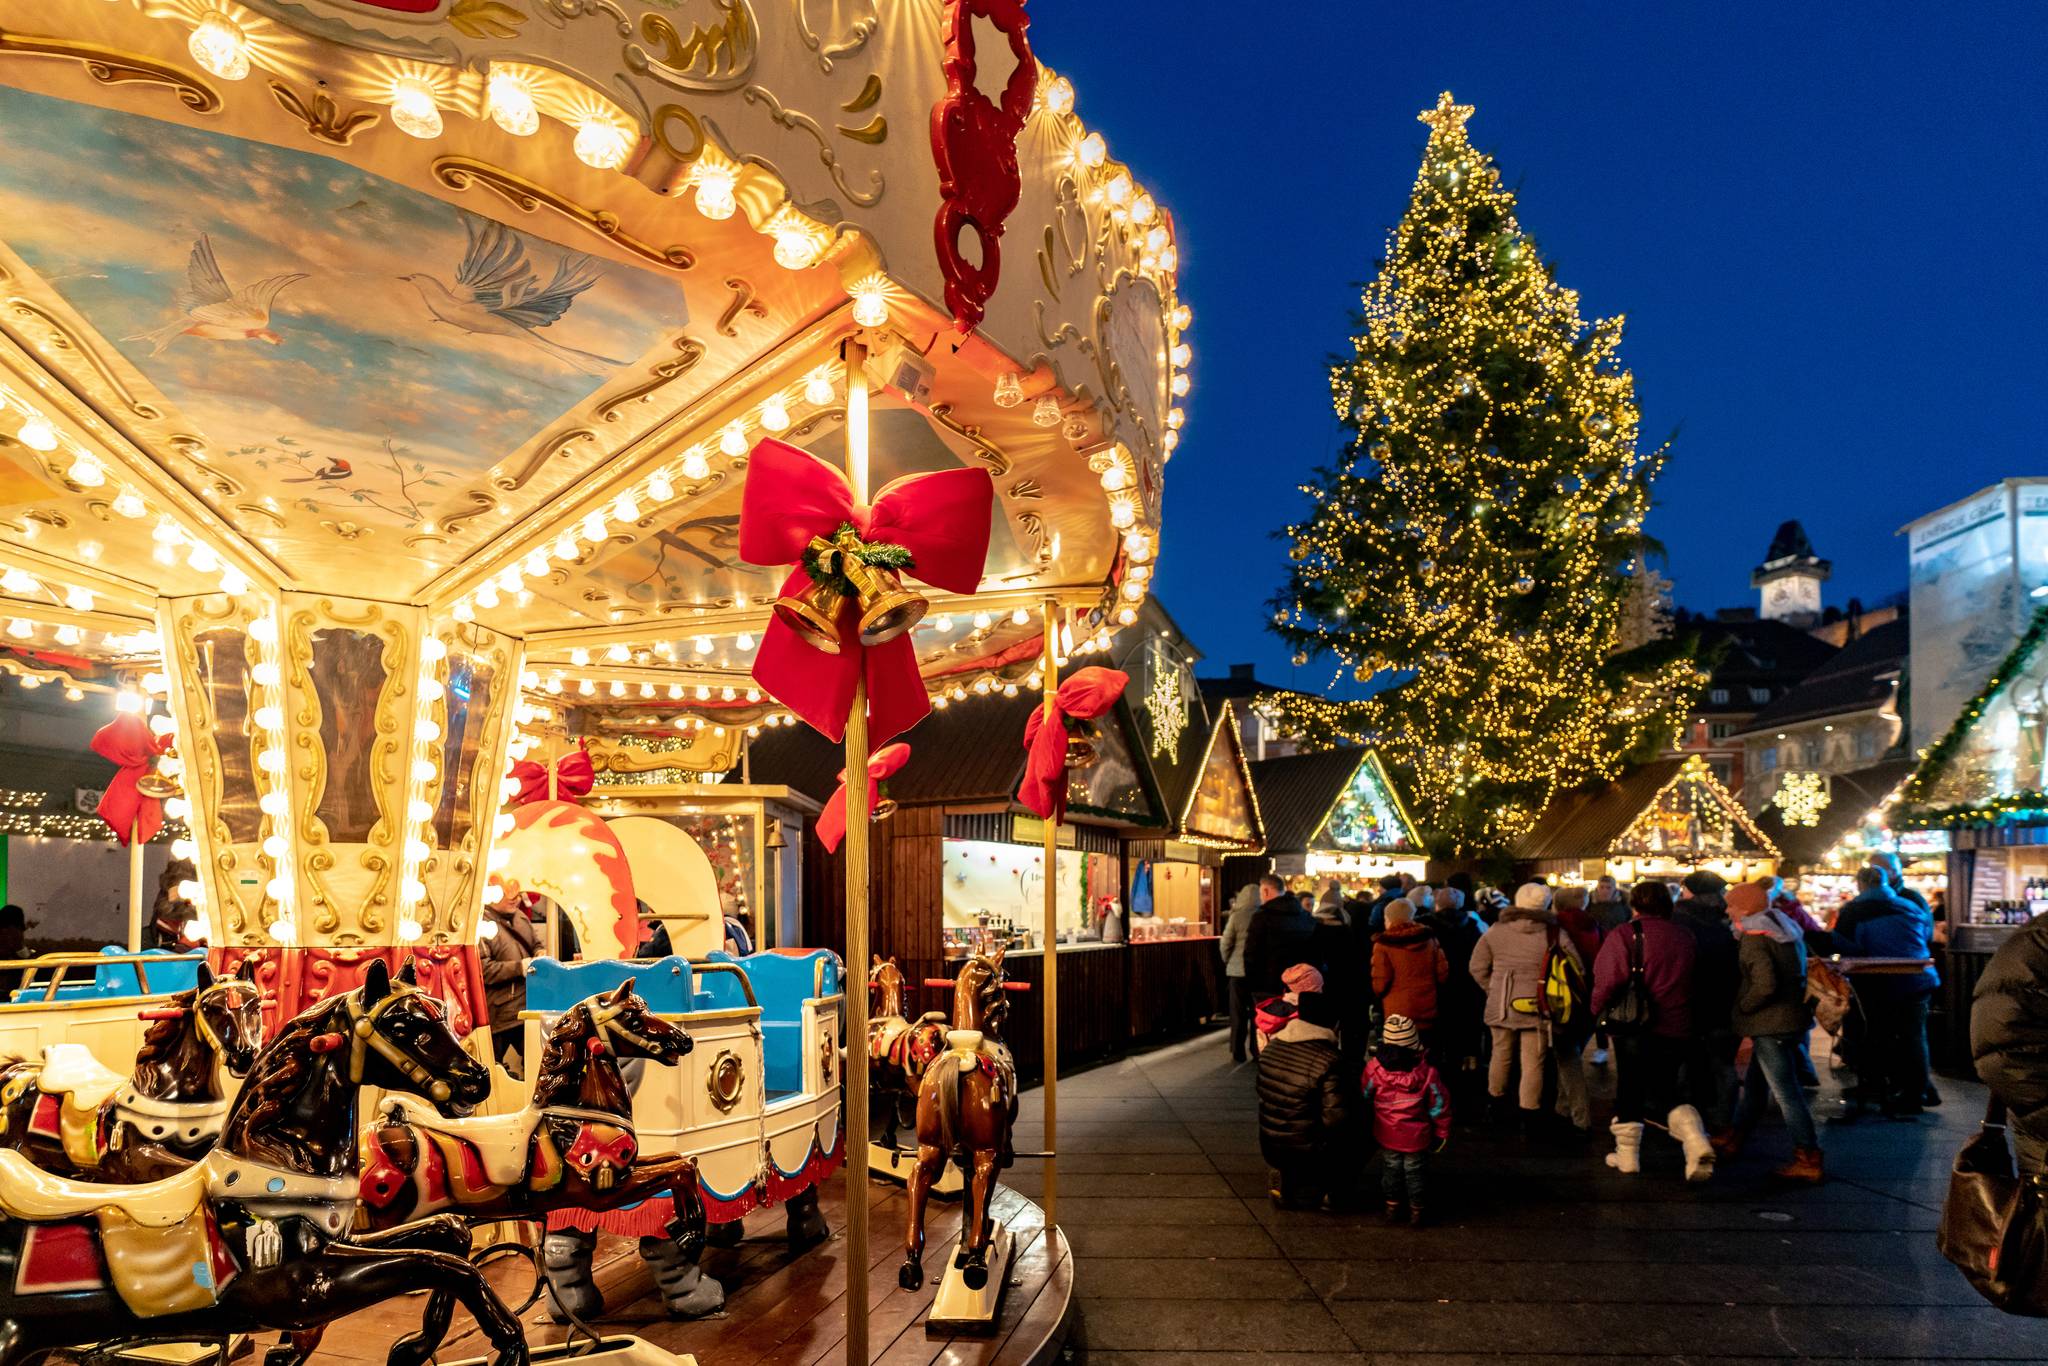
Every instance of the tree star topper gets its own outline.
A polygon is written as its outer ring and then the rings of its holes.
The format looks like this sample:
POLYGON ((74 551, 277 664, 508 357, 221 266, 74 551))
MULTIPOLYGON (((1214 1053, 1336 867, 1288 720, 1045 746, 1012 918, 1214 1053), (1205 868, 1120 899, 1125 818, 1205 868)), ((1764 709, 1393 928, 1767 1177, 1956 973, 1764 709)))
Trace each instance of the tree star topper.
POLYGON ((1435 133, 1448 135, 1462 133, 1466 122, 1475 111, 1475 106, 1455 104, 1451 92, 1445 91, 1440 93, 1436 106, 1419 114, 1418 121, 1430 125, 1435 133))

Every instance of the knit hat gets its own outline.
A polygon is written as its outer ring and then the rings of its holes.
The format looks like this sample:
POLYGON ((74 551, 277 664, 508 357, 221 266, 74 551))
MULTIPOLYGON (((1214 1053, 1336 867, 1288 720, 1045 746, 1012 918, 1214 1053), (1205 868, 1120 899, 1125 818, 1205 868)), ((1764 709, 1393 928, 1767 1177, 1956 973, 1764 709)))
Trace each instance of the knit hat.
POLYGON ((1769 897, 1765 888, 1755 883, 1739 883, 1728 888, 1725 899, 1727 909, 1731 917, 1738 920, 1767 911, 1770 907, 1769 897))
POLYGON ((1682 886, 1695 896, 1710 896, 1722 894, 1728 885, 1720 875, 1709 870, 1701 869, 1688 874, 1683 880, 1682 886))
POLYGON ((1404 898, 1397 898, 1386 905, 1383 914, 1383 920, 1386 926, 1390 927, 1411 922, 1415 914, 1413 905, 1404 898))
POLYGON ((1419 1050, 1421 1046, 1420 1032, 1415 1022, 1406 1016, 1396 1014, 1385 1017, 1382 1039, 1383 1045, 1419 1050))
POLYGON ((1514 905, 1517 909, 1541 911, 1549 908, 1551 897, 1550 888, 1544 883, 1532 881, 1524 884, 1515 892, 1514 905))
POLYGON ((1300 963, 1287 968, 1282 974, 1282 982, 1287 990, 1297 993, 1320 993, 1324 987, 1323 975, 1312 964, 1300 963))

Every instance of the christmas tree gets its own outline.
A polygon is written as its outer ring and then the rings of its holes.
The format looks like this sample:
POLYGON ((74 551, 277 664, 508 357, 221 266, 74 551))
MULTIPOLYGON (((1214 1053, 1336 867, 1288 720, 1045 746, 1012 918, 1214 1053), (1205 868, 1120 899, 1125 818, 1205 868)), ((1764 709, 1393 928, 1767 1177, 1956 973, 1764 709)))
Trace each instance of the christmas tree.
POLYGON ((1667 745, 1705 678, 1677 644, 1634 646, 1625 632, 1653 481, 1667 450, 1640 448, 1632 376, 1617 363, 1622 320, 1582 321, 1576 293, 1559 285, 1514 216, 1515 203, 1490 158, 1471 147, 1464 126, 1473 110, 1445 96, 1420 118, 1431 130, 1409 206, 1363 299, 1353 357, 1332 367, 1332 397, 1351 438, 1334 468, 1318 469, 1307 517, 1287 529, 1294 564, 1274 607, 1274 629, 1297 649, 1297 664, 1326 659, 1366 680, 1390 672, 1395 683, 1362 702, 1340 704, 1298 695, 1275 702, 1280 720, 1312 747, 1370 742, 1397 771, 1435 852, 1497 854, 1528 828, 1552 794, 1667 745))

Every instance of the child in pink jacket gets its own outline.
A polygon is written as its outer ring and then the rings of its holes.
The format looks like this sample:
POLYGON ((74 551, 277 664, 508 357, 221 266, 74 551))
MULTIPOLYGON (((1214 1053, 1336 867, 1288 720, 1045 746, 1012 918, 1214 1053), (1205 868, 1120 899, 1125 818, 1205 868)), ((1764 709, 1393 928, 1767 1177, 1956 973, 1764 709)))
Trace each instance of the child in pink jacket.
POLYGON ((1410 1226, 1421 1226, 1425 1215, 1427 1159, 1431 1151, 1441 1151, 1450 1136, 1452 1117, 1448 1093, 1437 1070, 1422 1053, 1419 1029, 1408 1017, 1393 1014, 1385 1019, 1381 1049, 1367 1065, 1363 1079, 1364 1097, 1372 1112, 1374 1136, 1382 1151, 1382 1182, 1387 1222, 1399 1222, 1405 1201, 1410 1226))

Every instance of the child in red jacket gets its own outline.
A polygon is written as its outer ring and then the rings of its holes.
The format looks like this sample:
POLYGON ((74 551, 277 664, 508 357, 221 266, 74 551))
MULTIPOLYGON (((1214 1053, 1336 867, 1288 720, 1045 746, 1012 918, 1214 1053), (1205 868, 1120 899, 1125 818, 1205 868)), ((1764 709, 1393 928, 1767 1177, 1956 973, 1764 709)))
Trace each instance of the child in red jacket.
POLYGON ((1364 1097, 1372 1112, 1374 1136, 1382 1151, 1382 1181, 1386 1220, 1398 1223, 1405 1202, 1410 1226, 1422 1225, 1426 1200, 1426 1169, 1429 1153, 1443 1149, 1450 1135, 1452 1119, 1448 1093, 1435 1067, 1422 1055, 1419 1028, 1406 1016, 1392 1015, 1385 1019, 1381 1049, 1367 1065, 1363 1079, 1364 1097))

